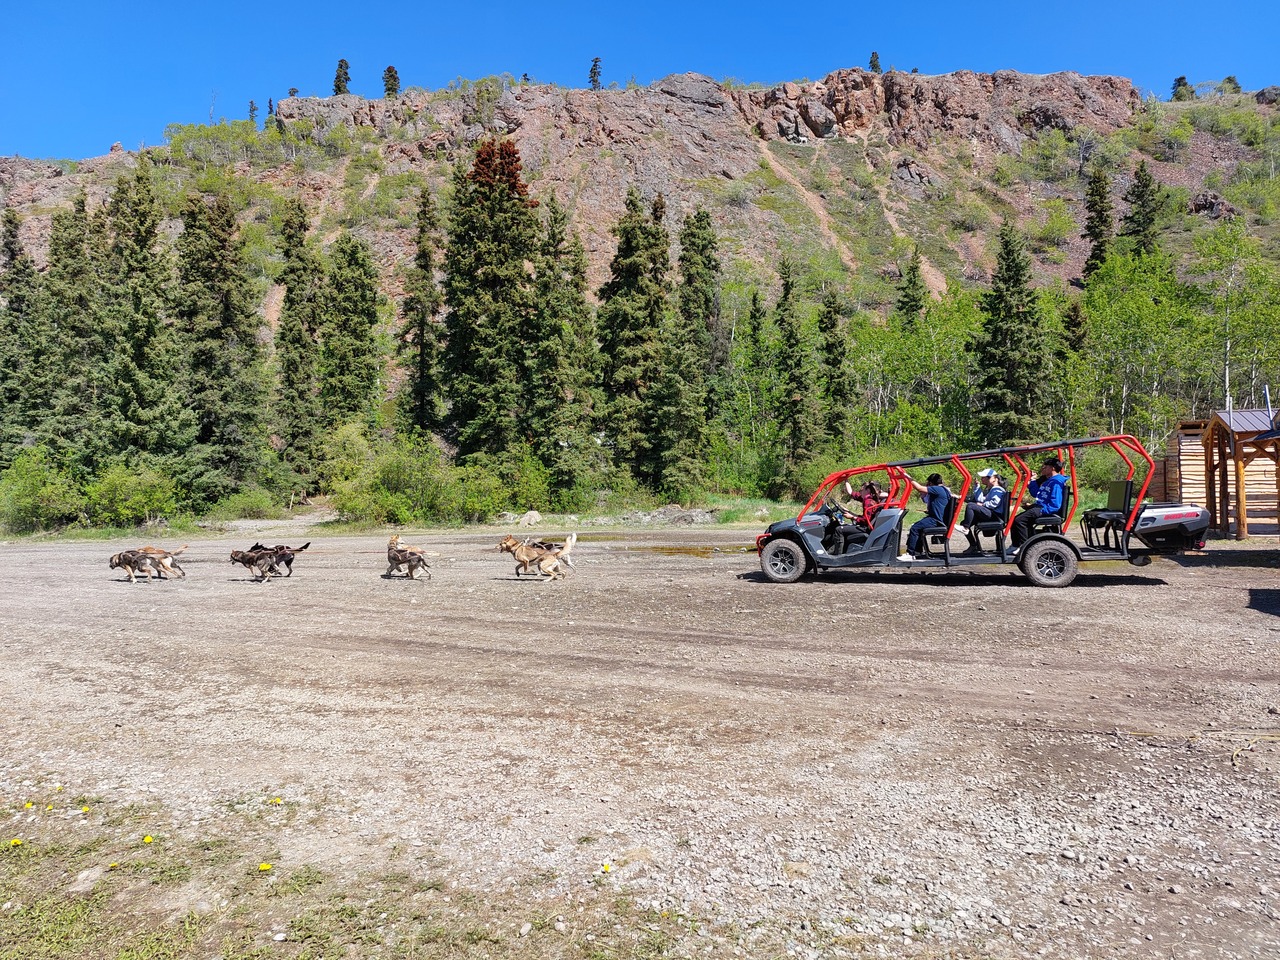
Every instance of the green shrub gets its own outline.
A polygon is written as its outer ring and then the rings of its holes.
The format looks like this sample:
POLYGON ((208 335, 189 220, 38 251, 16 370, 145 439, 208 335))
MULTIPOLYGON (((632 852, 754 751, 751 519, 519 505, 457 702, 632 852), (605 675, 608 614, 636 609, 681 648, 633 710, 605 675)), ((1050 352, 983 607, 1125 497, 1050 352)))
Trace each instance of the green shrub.
POLYGON ((1043 204, 1044 218, 1032 231, 1033 246, 1037 252, 1065 246, 1079 230, 1065 201, 1061 199, 1050 199, 1043 204))
POLYGON ((219 501, 206 515, 208 519, 219 521, 231 521, 241 519, 277 519, 284 516, 286 511, 280 503, 266 491, 256 488, 235 493, 219 501))
POLYGON ((12 533, 28 533, 49 529, 78 519, 85 504, 84 497, 68 474, 59 468, 45 448, 37 447, 22 451, 0 478, 0 526, 12 533))
POLYGON ((172 515, 176 509, 176 487, 173 480, 161 472, 146 466, 129 467, 121 464, 107 467, 86 489, 89 518, 97 525, 123 527, 152 522, 163 516, 172 515))

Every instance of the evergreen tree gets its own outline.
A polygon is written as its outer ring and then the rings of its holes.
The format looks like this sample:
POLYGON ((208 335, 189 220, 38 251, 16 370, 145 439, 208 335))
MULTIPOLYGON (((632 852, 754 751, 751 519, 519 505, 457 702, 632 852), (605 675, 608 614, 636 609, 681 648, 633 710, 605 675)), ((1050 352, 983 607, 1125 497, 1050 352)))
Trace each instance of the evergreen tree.
POLYGON ((1233 74, 1225 77, 1220 86, 1221 93, 1225 95, 1235 95, 1242 93, 1242 88, 1237 78, 1233 74))
POLYGON ((580 238, 571 230, 567 213, 553 194, 546 204, 546 215, 536 261, 535 309, 531 315, 527 335, 525 378, 530 387, 523 419, 524 435, 551 474, 554 506, 568 511, 584 508, 591 477, 605 466, 592 433, 596 396, 592 385, 598 364, 593 317, 586 295, 587 258, 580 238))
POLYGON ((1083 237, 1090 241, 1090 251, 1083 269, 1083 277, 1087 281, 1106 259, 1114 232, 1114 212, 1110 194, 1110 182, 1105 172, 1100 165, 1094 167, 1088 185, 1085 199, 1087 218, 1083 237))
POLYGON ((1180 76, 1174 79, 1172 90, 1172 100, 1177 101, 1186 101, 1195 99, 1196 95, 1194 90, 1188 82, 1186 76, 1180 76))
POLYGON ((839 441, 849 439, 854 391, 852 372, 854 345, 851 325, 846 321, 839 293, 832 287, 824 294, 819 317, 819 325, 821 349, 820 382, 822 405, 826 412, 826 432, 829 438, 839 441))
POLYGON ((269 97, 268 104, 268 116, 274 116, 275 112, 273 99, 269 97))
POLYGON ((700 207, 683 221, 679 236, 680 254, 678 259, 679 279, 676 291, 676 303, 683 325, 689 329, 698 360, 708 375, 724 362, 728 344, 722 345, 718 363, 716 345, 720 340, 719 289, 721 266, 718 256, 718 242, 709 213, 700 207))
POLYGON ((384 97, 387 99, 393 99, 399 96, 400 88, 400 79, 397 71, 394 66, 388 66, 384 72, 382 79, 384 84, 384 97))
POLYGON ((142 456, 172 460, 189 446, 195 431, 195 418, 175 380, 181 382, 181 347, 167 311, 173 278, 170 258, 159 246, 160 209, 152 187, 150 163, 140 162, 133 175, 121 175, 106 209, 107 249, 103 280, 105 326, 113 340, 104 385, 109 392, 108 410, 111 450, 128 463, 142 456))
POLYGON ((529 392, 521 377, 525 367, 520 347, 533 305, 532 279, 527 265, 535 259, 538 231, 527 186, 522 179, 520 154, 513 141, 490 139, 480 142, 470 171, 460 165, 454 173, 454 195, 444 262, 444 295, 449 311, 446 322, 448 336, 444 365, 460 456, 507 451, 517 442, 519 414, 529 392))
POLYGON ((333 94, 338 95, 349 94, 349 65, 347 59, 340 59, 337 65, 333 87, 333 94))
POLYGON ((322 302, 320 373, 320 395, 325 415, 333 425, 353 420, 370 421, 377 401, 382 369, 375 334, 379 299, 377 274, 367 244, 345 231, 334 244, 322 302))
POLYGON ((294 98, 298 96, 299 90, 297 87, 291 87, 288 91, 288 98, 294 98))
POLYGON ((197 508, 207 507, 251 483, 264 479, 266 447, 264 351, 258 340, 259 324, 246 271, 243 243, 237 235, 234 210, 224 193, 215 196, 211 204, 196 194, 189 196, 182 214, 184 229, 177 242, 179 285, 177 316, 187 335, 189 374, 188 401, 196 419, 195 445, 185 453, 183 483, 197 508))
POLYGON ((1035 293, 1030 287, 1031 265, 1022 235, 1006 220, 999 233, 999 253, 990 291, 980 299, 985 324, 975 340, 973 364, 979 375, 975 405, 975 432, 981 447, 990 448, 1042 439, 1043 425, 1040 420, 1046 369, 1046 340, 1035 293))
POLYGON ((594 91, 598 91, 602 88, 601 79, 601 57, 595 57, 592 61, 589 73, 589 81, 590 89, 594 91))
POLYGON ((815 456, 825 424, 819 394, 817 368, 813 345, 797 302, 793 264, 784 257, 780 264, 782 292, 774 311, 780 338, 779 365, 781 382, 774 416, 779 426, 783 443, 784 481, 791 492, 799 491, 798 470, 815 456))
POLYGON ((48 372, 60 365, 47 363, 53 353, 52 331, 49 327, 43 287, 33 262, 22 246, 18 234, 20 223, 16 210, 5 208, 0 226, 0 470, 8 467, 28 439, 41 434, 40 427, 48 415, 48 372))
POLYGON ((323 266, 306 245, 307 219, 303 206, 297 199, 289 198, 284 205, 282 220, 282 249, 284 265, 280 280, 285 293, 276 335, 276 357, 279 381, 275 418, 282 458, 305 483, 315 470, 319 434, 322 422, 318 379, 319 349, 316 339, 321 323, 320 302, 324 284, 323 266))
POLYGON ((874 51, 871 54, 869 62, 869 71, 876 74, 882 74, 882 69, 878 52, 874 51))
POLYGON ((439 319, 444 297, 435 277, 439 244, 439 221, 430 190, 424 186, 419 199, 414 263, 407 278, 402 320, 396 349, 406 364, 403 416, 412 430, 424 432, 434 429, 438 424, 443 391, 440 376, 443 325, 439 319))
POLYGON ((922 273, 922 259, 918 245, 913 250, 913 254, 902 276, 896 308, 898 313, 910 324, 918 320, 928 302, 928 290, 924 283, 922 273))
POLYGON ((251 99, 249 102, 248 117, 250 122, 256 125, 258 111, 257 102, 251 99))
POLYGON ((660 337, 668 309, 669 236, 663 224, 666 203, 659 194, 647 212, 640 192, 633 187, 628 192, 623 215, 613 230, 619 244, 610 266, 610 278, 600 289, 599 327, 607 429, 618 465, 627 466, 643 481, 656 484, 660 480, 661 466, 654 459, 652 410, 649 395, 660 374, 660 337))
POLYGON ((1150 173, 1144 160, 1138 166, 1132 183, 1122 198, 1131 206, 1122 219, 1123 228, 1120 235, 1132 239, 1135 250, 1144 254, 1154 253, 1158 246, 1158 222, 1167 200, 1165 192, 1150 173))

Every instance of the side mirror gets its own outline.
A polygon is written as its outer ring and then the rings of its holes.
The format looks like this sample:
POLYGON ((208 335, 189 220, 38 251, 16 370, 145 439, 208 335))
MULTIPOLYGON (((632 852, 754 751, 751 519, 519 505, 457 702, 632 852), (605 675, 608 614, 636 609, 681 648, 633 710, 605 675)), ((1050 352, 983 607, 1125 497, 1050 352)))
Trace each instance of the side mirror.
POLYGON ((845 492, 848 497, 853 497, 853 489, 849 481, 845 480, 844 485, 843 484, 845 492))

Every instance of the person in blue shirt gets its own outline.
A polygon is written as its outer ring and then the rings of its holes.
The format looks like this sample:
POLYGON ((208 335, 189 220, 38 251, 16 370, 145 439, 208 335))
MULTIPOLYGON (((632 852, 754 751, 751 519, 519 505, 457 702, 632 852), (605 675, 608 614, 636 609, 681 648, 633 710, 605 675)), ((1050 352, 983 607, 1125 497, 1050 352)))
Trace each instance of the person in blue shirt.
POLYGON ((976 532, 972 528, 975 523, 1004 519, 1003 509, 1007 494, 996 471, 992 468, 986 468, 978 472, 979 486, 967 504, 962 524, 956 527, 956 531, 966 536, 970 546, 962 555, 977 555, 983 552, 976 532))
POLYGON ((903 561, 923 558, 923 531, 936 526, 945 525, 948 508, 952 494, 944 484, 942 474, 934 473, 927 478, 927 482, 923 484, 909 477, 906 478, 913 488, 922 495, 926 509, 926 516, 912 525, 908 533, 907 552, 897 558, 903 561))
POLYGON ((1060 459, 1054 457, 1046 460, 1040 468, 1038 479, 1031 481, 1029 489, 1030 498, 1026 502, 1027 508, 1020 513, 1012 525, 1011 538, 1013 548, 1018 549, 1030 536, 1032 522, 1042 516, 1061 515, 1065 502, 1066 479, 1062 473, 1063 465, 1060 459))

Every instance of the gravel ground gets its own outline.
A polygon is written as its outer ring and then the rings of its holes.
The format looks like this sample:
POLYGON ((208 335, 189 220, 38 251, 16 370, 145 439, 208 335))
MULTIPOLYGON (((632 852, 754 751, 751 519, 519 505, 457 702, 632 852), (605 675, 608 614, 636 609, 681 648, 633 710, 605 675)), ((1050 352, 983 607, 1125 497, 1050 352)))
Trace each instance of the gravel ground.
MULTIPOLYGON (((1093 564, 1066 590, 1032 589, 1015 573, 835 574, 785 587, 764 582, 749 543, 756 530, 593 531, 580 538, 569 579, 550 584, 517 577, 494 532, 409 535, 435 554, 431 582, 383 579, 385 536, 343 537, 266 525, 267 542, 314 540, 290 578, 258 585, 224 559, 238 538, 195 541, 182 557, 186 580, 130 584, 106 565, 119 543, 20 543, 0 546, 12 574, 0 590, 0 795, 14 832, 31 820, 19 801, 42 783, 128 805, 163 800, 175 833, 223 830, 238 799, 278 793, 297 814, 271 835, 282 865, 312 863, 339 874, 385 860, 446 876, 449 889, 566 901, 593 897, 604 883, 647 907, 705 919, 680 950, 752 954, 779 945, 797 956, 1280 957, 1280 570, 1280 550, 1213 543, 1208 556, 1150 565, 1093 564)), ((176 892, 176 911, 209 892, 176 892)))

